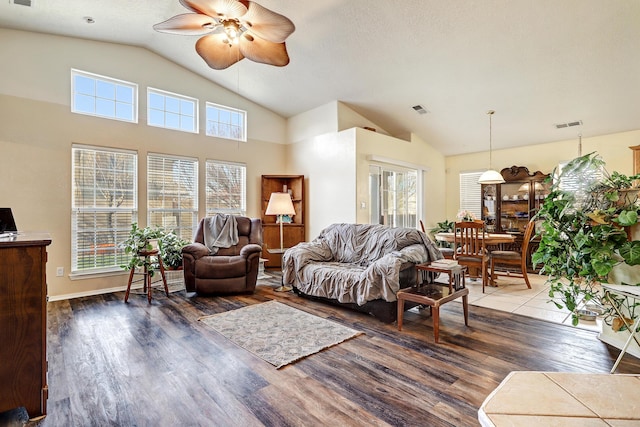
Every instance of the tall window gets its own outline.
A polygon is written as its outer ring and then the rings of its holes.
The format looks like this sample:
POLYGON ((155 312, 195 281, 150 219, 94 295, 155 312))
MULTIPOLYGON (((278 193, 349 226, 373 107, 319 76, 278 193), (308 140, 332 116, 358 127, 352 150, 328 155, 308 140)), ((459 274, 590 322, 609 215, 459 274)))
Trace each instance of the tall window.
POLYGON ((187 132, 198 133, 198 101, 197 99, 152 88, 148 88, 148 125, 183 131, 187 132))
POLYGON ((72 82, 71 87, 72 91, 71 104, 71 110, 75 113, 83 114, 137 123, 137 104, 138 88, 136 84, 90 73, 78 70, 71 69, 72 82))
POLYGON ((137 221, 137 156, 135 152, 83 146, 72 146, 72 273, 93 272, 116 270, 127 261, 127 257, 119 244, 128 237, 131 224, 137 221))
POLYGON ((418 206, 417 179, 418 174, 416 170, 385 166, 371 165, 369 170, 370 188, 370 223, 375 224, 382 224, 397 227, 415 228, 417 226, 418 206))
POLYGON ((482 203, 481 185, 478 181, 483 172, 468 172, 466 173, 460 173, 459 177, 460 195, 460 210, 467 210, 474 213, 479 220, 482 216, 482 210, 481 201, 482 203))
POLYGON ((148 224, 162 227, 167 231, 172 231, 183 239, 191 241, 198 217, 198 159, 171 156, 159 154, 149 154, 147 158, 147 192, 148 224))
POLYGON ((206 165, 206 212, 208 216, 219 213, 246 215, 246 166, 241 164, 207 160, 206 165))
POLYGON ((208 102, 206 104, 206 135, 210 136, 246 142, 246 111, 245 111, 208 102))

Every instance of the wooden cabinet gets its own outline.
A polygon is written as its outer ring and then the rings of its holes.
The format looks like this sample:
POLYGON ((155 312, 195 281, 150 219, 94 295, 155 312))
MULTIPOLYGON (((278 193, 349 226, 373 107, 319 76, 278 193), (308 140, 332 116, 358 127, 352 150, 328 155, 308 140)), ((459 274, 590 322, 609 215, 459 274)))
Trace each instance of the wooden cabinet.
POLYGON ((266 268, 270 268, 281 267, 281 253, 268 252, 269 250, 280 249, 280 226, 275 215, 264 215, 272 192, 290 192, 294 208, 296 213, 290 218, 291 222, 285 222, 283 225, 283 245, 285 249, 293 246, 305 240, 304 207, 305 202, 304 195, 304 175, 262 175, 261 180, 261 218, 263 226, 263 239, 264 245, 262 256, 268 260, 265 265, 266 268))
POLYGON ((485 184, 481 185, 482 197, 482 218, 487 225, 487 232, 502 232, 519 234, 523 233, 528 221, 533 217, 544 201, 549 192, 549 184, 544 182, 549 175, 538 171, 531 173, 525 166, 514 166, 500 170, 505 182, 501 184, 485 184))
POLYGON ((48 395, 46 348, 46 300, 47 296, 46 277, 46 264, 47 256, 46 247, 52 242, 47 234, 29 234, 6 238, 0 238, 0 412, 24 406, 31 419, 46 415, 46 403, 48 395))

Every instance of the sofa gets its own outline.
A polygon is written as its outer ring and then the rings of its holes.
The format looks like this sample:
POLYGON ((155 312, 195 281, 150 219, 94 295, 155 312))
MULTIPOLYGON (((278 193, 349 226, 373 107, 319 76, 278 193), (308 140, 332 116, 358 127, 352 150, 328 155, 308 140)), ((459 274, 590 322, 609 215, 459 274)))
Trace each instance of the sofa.
POLYGON ((426 234, 412 228, 394 228, 382 225, 360 224, 341 224, 328 225, 314 241, 301 243, 285 251, 282 260, 282 280, 284 285, 292 286, 296 294, 338 304, 368 313, 385 322, 394 322, 397 314, 396 294, 399 289, 415 285, 416 281, 415 265, 442 258, 442 254, 426 234))
POLYGON ((209 218, 204 218, 200 221, 194 237, 194 243, 187 245, 182 249, 185 286, 187 292, 196 292, 200 294, 217 294, 252 293, 255 289, 263 240, 261 219, 239 216, 233 217, 237 225, 237 243, 228 247, 219 247, 214 254, 211 249, 205 245, 205 233, 209 218))

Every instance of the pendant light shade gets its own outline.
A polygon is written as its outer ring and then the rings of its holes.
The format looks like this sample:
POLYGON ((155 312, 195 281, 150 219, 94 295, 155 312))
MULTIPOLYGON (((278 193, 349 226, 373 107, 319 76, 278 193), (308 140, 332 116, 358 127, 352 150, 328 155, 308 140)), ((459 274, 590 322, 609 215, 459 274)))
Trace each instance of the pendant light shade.
POLYGON ((492 159, 492 116, 495 112, 494 110, 490 110, 486 113, 489 115, 489 126, 490 130, 489 139, 490 143, 489 152, 489 170, 485 171, 479 178, 478 183, 483 184, 500 184, 506 182, 500 173, 492 169, 491 161, 492 159))
POLYGON ((480 177, 478 181, 481 184, 500 184, 505 182, 505 181, 500 173, 494 170, 489 170, 485 171, 480 177))

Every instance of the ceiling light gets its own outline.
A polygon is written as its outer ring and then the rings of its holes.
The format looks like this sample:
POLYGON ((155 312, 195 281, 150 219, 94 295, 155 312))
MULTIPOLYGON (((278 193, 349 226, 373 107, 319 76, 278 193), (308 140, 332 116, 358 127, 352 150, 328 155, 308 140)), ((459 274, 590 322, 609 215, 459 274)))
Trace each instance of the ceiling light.
POLYGON ((486 113, 489 115, 489 145, 489 170, 485 171, 480 177, 478 181, 481 184, 500 184, 506 182, 500 173, 492 169, 492 116, 495 112, 494 110, 490 110, 486 113))

